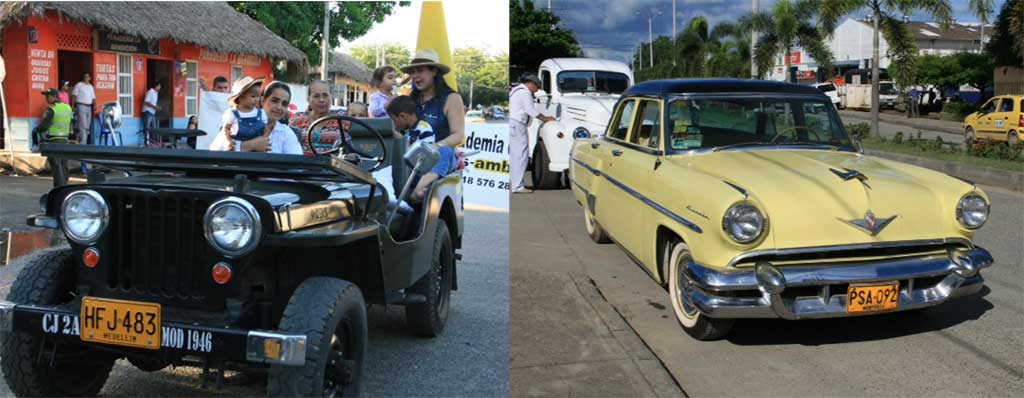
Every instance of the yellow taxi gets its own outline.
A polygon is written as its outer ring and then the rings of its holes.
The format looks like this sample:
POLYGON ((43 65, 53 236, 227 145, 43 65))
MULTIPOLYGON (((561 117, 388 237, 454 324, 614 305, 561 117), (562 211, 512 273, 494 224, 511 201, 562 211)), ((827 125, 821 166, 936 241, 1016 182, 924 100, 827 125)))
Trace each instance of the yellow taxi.
POLYGON ((1020 134, 1024 134, 1024 95, 1003 95, 994 97, 981 106, 978 111, 967 116, 964 121, 965 140, 969 143, 979 140, 1005 141, 1014 146, 1019 145, 1021 140, 1020 134))

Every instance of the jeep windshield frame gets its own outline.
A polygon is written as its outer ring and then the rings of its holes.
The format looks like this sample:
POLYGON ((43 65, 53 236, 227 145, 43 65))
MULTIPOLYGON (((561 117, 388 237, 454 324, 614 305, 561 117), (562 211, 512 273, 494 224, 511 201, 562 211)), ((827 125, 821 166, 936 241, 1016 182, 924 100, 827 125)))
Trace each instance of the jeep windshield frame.
POLYGON ((556 82, 559 92, 564 93, 596 93, 621 94, 628 89, 630 80, 629 76, 623 73, 597 70, 567 70, 559 72, 556 76, 556 82), (575 81, 586 79, 583 86, 577 88, 579 85, 565 86, 563 79, 571 78, 575 81), (612 86, 614 80, 616 84, 621 84, 621 90, 615 90, 612 86))
POLYGON ((340 182, 359 182, 374 185, 376 181, 371 174, 346 161, 326 156, 311 156, 245 152, 215 151, 182 149, 123 147, 44 143, 39 147, 42 155, 81 161, 118 170, 181 172, 191 175, 232 178, 236 175, 243 175, 253 178, 261 177, 340 182))

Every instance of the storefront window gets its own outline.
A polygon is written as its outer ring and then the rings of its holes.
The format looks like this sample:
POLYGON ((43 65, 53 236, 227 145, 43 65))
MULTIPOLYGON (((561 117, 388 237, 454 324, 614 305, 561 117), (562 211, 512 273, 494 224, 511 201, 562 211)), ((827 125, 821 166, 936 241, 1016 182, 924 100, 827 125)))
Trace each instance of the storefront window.
POLYGON ((185 99, 186 111, 186 115, 194 115, 198 113, 198 87, 197 62, 186 62, 186 95, 185 99))
POLYGON ((118 82, 117 88, 118 96, 118 101, 122 108, 123 116, 132 116, 134 113, 133 88, 132 67, 132 56, 128 55, 118 54, 118 66, 117 70, 118 82))

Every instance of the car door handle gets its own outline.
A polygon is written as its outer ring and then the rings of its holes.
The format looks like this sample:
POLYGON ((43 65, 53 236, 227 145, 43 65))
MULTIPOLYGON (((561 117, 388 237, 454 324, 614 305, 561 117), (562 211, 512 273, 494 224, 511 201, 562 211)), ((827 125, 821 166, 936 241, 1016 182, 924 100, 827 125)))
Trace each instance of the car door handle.
POLYGON ((612 150, 611 152, 613 156, 621 156, 623 152, 621 150, 615 149, 616 150, 612 150))
POLYGON ((600 143, 591 143, 591 145, 592 149, 596 149, 600 147, 600 143))

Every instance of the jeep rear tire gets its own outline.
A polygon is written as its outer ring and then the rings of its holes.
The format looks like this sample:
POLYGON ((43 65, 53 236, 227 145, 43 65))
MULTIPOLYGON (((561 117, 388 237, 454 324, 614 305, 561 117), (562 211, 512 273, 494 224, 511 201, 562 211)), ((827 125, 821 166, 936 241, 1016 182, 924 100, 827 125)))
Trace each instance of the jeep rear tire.
MULTIPOLYGON (((12 392, 18 396, 93 396, 99 393, 108 377, 116 358, 101 351, 83 354, 88 348, 67 344, 61 345, 56 352, 55 367, 50 368, 50 356, 55 344, 44 339, 39 330, 35 333, 13 332, 0 334, 2 345, 0 349, 0 361, 6 382, 12 392)), ((38 251, 24 258, 25 264, 11 288, 6 300, 20 304, 41 305, 54 305, 68 302, 74 299, 75 274, 73 252, 65 247, 38 251)))
POLYGON ((687 333, 694 338, 702 341, 715 340, 723 337, 729 333, 735 323, 735 319, 711 318, 701 313, 685 296, 685 278, 684 273, 692 257, 688 246, 681 241, 677 240, 670 243, 671 250, 669 258, 662 261, 670 261, 666 266, 669 272, 668 277, 668 284, 670 299, 677 320, 687 333))
POLYGON ((549 168, 550 160, 546 151, 543 141, 538 141, 535 147, 534 153, 532 158, 533 162, 531 173, 533 185, 533 189, 555 189, 560 188, 561 177, 561 173, 550 171, 549 168))
POLYGON ((407 325, 414 334, 429 337, 439 336, 444 330, 448 316, 455 261, 454 249, 447 223, 444 219, 439 219, 437 223, 430 270, 412 286, 406 289, 407 293, 426 297, 426 301, 419 304, 409 304, 405 306, 407 325))
POLYGON ((361 291, 356 285, 343 280, 325 277, 314 277, 306 280, 294 291, 286 307, 278 328, 282 332, 302 333, 306 335, 306 355, 305 364, 301 366, 271 365, 267 381, 267 395, 275 396, 359 396, 361 386, 361 372, 367 344, 367 330, 366 307, 361 291))

